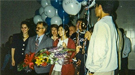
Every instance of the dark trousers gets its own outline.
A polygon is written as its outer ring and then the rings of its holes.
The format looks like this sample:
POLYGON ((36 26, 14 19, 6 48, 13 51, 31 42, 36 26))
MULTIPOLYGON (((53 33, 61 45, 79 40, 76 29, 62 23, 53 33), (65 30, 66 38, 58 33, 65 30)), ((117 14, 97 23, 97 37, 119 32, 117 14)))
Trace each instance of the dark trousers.
POLYGON ((124 58, 122 58, 121 61, 121 70, 118 69, 118 67, 115 71, 115 75, 119 75, 117 74, 122 75, 128 75, 128 57, 124 58))
POLYGON ((79 70, 79 75, 84 75, 85 74, 85 70, 84 57, 84 53, 83 55, 80 51, 76 56, 77 61, 78 60, 81 60, 80 69, 79 68, 80 72, 79 70))
POLYGON ((128 75, 128 57, 125 58, 122 58, 121 61, 121 73, 123 73, 119 75, 128 75))
POLYGON ((121 61, 121 69, 123 70, 128 69, 128 57, 124 58, 122 58, 121 61))

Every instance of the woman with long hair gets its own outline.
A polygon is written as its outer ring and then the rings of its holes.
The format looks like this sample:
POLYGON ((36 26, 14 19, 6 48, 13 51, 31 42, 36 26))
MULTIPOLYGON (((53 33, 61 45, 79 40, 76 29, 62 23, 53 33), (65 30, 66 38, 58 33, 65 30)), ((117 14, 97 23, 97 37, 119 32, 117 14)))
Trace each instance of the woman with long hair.
POLYGON ((17 69, 17 65, 24 60, 25 56, 24 52, 28 42, 28 40, 31 35, 29 34, 31 34, 30 29, 30 23, 27 21, 22 21, 21 24, 21 32, 13 35, 13 39, 11 49, 11 58, 12 62, 11 63, 13 67, 14 71, 16 75, 20 75, 21 73, 25 73, 23 72, 18 72, 17 69))
MULTIPOLYGON (((69 27, 66 25, 60 25, 58 28, 58 35, 61 37, 59 39, 55 40, 53 46, 58 46, 56 47, 63 46, 61 47, 66 48, 75 49, 75 45, 74 41, 70 38, 69 37, 69 27)), ((73 62, 66 62, 68 63, 61 65, 63 64, 55 63, 56 64, 52 66, 50 71, 50 75, 74 75, 75 73, 75 69, 72 63, 73 62)), ((74 57, 75 53, 74 51, 71 56, 74 57)), ((69 60, 72 60, 72 58, 69 58, 69 60)))

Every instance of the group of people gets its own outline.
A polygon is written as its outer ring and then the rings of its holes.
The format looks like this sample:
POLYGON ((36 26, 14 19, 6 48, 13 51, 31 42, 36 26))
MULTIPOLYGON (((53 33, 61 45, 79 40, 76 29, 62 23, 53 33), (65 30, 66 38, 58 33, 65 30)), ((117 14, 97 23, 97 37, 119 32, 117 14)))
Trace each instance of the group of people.
MULTIPOLYGON (((124 62, 126 62, 121 64, 127 65, 127 61, 130 50, 128 45, 131 45, 128 43, 131 43, 129 39, 127 39, 125 35, 123 40, 126 39, 126 40, 122 46, 121 44, 121 50, 119 51, 121 39, 113 19, 112 14, 116 11, 117 1, 109 0, 104 1, 100 0, 96 0, 96 2, 95 13, 98 18, 98 20, 94 27, 88 28, 87 20, 83 19, 84 18, 79 19, 76 21, 76 25, 62 25, 64 24, 59 25, 59 26, 55 24, 51 25, 50 35, 46 35, 45 32, 47 31, 48 25, 44 22, 38 22, 36 26, 36 35, 34 36, 30 35, 30 29, 31 29, 28 22, 24 20, 21 24, 21 33, 15 34, 14 33, 11 48, 11 58, 12 62, 11 63, 15 72, 16 75, 67 75, 114 75, 116 70, 120 65, 119 62, 124 62), (19 72, 17 70, 17 65, 24 60, 25 56, 25 54, 29 54, 34 52, 36 53, 40 50, 44 48, 58 47, 61 46, 64 48, 68 48, 76 50, 72 53, 71 58, 68 59, 73 61, 71 61, 63 65, 57 63, 56 61, 54 65, 48 65, 45 67, 39 67, 35 65, 34 64, 34 69, 31 73, 27 73, 23 71, 19 72), (122 51, 122 57, 119 58, 119 52, 122 51), (121 60, 120 58, 122 58, 122 61, 121 60)), ((126 65, 126 70, 127 68, 127 66, 126 65)))

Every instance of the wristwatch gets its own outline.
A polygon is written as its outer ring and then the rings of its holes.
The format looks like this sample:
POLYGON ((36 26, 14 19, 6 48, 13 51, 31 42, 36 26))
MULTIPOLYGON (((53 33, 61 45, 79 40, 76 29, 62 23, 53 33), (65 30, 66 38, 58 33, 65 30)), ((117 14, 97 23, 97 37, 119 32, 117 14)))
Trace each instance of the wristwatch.
POLYGON ((94 72, 90 72, 89 70, 89 73, 94 74, 94 72))
POLYGON ((94 74, 94 72, 89 72, 92 74, 94 74))

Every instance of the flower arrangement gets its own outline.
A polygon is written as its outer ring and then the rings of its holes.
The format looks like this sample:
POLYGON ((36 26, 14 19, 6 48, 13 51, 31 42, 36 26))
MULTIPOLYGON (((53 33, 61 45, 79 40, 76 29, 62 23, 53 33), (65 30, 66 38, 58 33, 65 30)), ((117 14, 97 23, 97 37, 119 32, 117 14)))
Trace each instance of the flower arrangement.
MULTIPOLYGON (((18 71, 25 70, 28 72, 31 72, 29 71, 34 70, 34 65, 41 67, 39 66, 41 66, 45 67, 50 64, 55 64, 53 63, 58 62, 59 64, 63 64, 63 63, 59 63, 59 58, 60 59, 71 58, 75 55, 71 56, 72 54, 72 52, 76 51, 73 49, 63 49, 63 47, 53 47, 55 48, 51 48, 47 50, 48 49, 43 49, 39 51, 35 54, 36 53, 31 53, 28 55, 27 53, 25 56, 24 62, 22 62, 19 64, 18 65, 18 69, 17 67, 18 71)), ((69 60, 70 62, 73 60, 69 60)))
POLYGON ((44 67, 48 65, 49 64, 53 64, 55 59, 54 56, 54 54, 50 52, 46 49, 43 49, 39 51, 39 52, 35 54, 35 64, 38 66, 43 66, 44 67))
POLYGON ((34 69, 34 65, 33 60, 34 62, 34 57, 35 53, 30 53, 29 55, 27 54, 26 53, 24 61, 17 65, 17 70, 20 71, 24 69, 28 69, 29 66, 30 69, 34 69))

